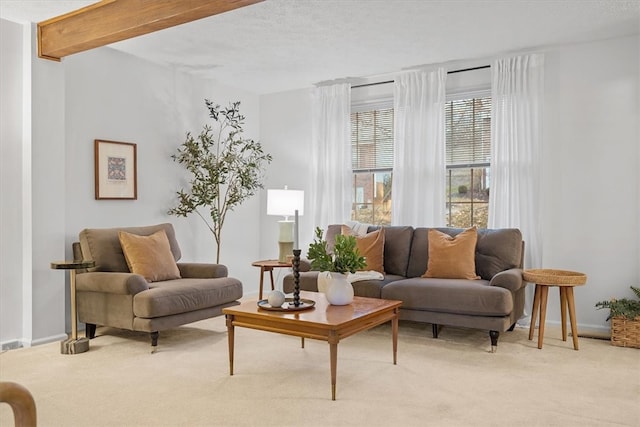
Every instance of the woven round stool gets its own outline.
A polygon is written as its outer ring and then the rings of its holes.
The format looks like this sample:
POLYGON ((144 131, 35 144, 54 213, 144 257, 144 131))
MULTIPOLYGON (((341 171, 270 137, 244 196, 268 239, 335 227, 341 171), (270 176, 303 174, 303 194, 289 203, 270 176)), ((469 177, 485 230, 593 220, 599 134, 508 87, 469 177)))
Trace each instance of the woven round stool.
POLYGON ((531 283, 535 283, 535 290, 532 314, 529 335, 529 340, 533 339, 536 320, 536 316, 539 310, 538 348, 542 349, 543 342, 548 292, 549 287, 554 286, 559 287, 562 330, 562 337, 563 341, 567 341, 566 312, 568 307, 574 349, 578 351, 578 335, 576 323, 573 287, 584 285, 587 279, 586 275, 582 273, 572 271, 552 269, 531 269, 522 271, 523 280, 531 283))

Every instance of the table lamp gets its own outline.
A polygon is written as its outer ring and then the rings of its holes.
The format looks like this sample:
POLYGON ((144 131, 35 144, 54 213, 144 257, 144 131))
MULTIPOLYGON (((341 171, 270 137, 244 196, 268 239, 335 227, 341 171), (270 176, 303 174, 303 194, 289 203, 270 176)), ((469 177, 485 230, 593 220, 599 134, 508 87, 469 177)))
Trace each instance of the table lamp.
MULTIPOLYGON (((304 191, 300 190, 289 190, 286 185, 284 189, 269 189, 267 195, 267 215, 271 215, 284 216, 284 220, 278 221, 279 227, 279 236, 278 238, 279 252, 278 262, 287 263, 287 256, 292 256, 294 247, 294 228, 295 222, 289 219, 296 214, 303 215, 304 205, 304 191)), ((296 241, 296 246, 300 243, 296 241)))

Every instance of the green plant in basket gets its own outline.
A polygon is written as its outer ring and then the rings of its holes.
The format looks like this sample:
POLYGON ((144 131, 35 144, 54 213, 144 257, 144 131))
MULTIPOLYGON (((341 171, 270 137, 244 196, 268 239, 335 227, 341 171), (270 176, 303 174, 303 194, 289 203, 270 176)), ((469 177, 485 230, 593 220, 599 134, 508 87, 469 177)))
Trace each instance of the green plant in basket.
POLYGON ((606 320, 617 317, 621 317, 629 320, 633 320, 640 317, 640 288, 631 286, 631 289, 638 298, 638 300, 634 300, 626 298, 616 299, 612 299, 608 301, 600 301, 594 306, 599 309, 608 308, 610 312, 606 320))
POLYGON ((366 266, 366 262, 365 257, 361 256, 356 245, 356 240, 355 236, 336 235, 333 253, 329 253, 327 247, 327 242, 323 238, 323 231, 320 227, 316 227, 314 241, 310 244, 307 257, 311 262, 311 269, 319 271, 326 271, 342 273, 344 274, 348 272, 354 273, 366 266))

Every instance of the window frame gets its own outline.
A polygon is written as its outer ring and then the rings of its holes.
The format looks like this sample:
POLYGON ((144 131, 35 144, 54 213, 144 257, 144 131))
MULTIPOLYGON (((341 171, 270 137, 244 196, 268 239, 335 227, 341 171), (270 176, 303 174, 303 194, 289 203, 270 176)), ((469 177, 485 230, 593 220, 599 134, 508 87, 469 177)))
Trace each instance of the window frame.
MULTIPOLYGON (((371 205, 372 211, 371 218, 371 222, 380 225, 387 222, 376 222, 375 207, 375 202, 368 203, 366 201, 362 203, 357 202, 357 188, 356 186, 357 174, 368 173, 372 175, 379 173, 385 174, 388 173, 393 180, 393 167, 370 168, 354 169, 352 161, 351 173, 352 175, 352 200, 351 219, 356 221, 357 215, 356 210, 358 205, 371 205)), ((389 109, 394 110, 394 100, 392 95, 361 100, 352 102, 350 112, 350 117, 355 113, 361 113, 385 109, 389 109)), ((351 142, 351 152, 353 157, 353 142, 351 142)), ((395 110, 394 113, 394 119, 391 124, 395 125, 395 110)), ((392 128, 393 138, 395 140, 395 132, 392 128)))
MULTIPOLYGON (((482 162, 467 163, 449 164, 447 159, 445 159, 445 179, 446 185, 445 192, 446 196, 445 205, 445 222, 448 227, 456 227, 456 225, 452 225, 452 204, 470 204, 470 217, 471 223, 463 227, 469 227, 474 225, 474 204, 481 205, 486 205, 489 210, 489 201, 485 202, 474 202, 473 194, 468 202, 463 201, 455 202, 452 201, 451 183, 451 174, 454 169, 469 169, 471 176, 471 183, 473 183, 474 169, 488 169, 490 176, 492 168, 491 160, 482 162)), ((446 95, 445 102, 445 118, 446 116, 446 109, 450 102, 472 99, 483 98, 492 98, 491 87, 481 88, 473 90, 463 90, 452 93, 446 95)), ((445 139, 445 152, 447 143, 445 139)), ((488 157, 491 159, 492 154, 488 157)))

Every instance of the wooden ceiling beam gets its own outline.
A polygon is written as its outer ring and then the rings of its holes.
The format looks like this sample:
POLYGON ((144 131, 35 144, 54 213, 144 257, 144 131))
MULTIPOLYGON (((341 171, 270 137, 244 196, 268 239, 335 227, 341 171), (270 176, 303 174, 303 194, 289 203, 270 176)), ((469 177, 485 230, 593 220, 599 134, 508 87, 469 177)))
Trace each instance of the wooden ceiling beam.
POLYGON ((38 23, 38 57, 59 61, 62 57, 171 27, 257 3, 265 0, 104 0, 97 3, 45 21, 38 23))

